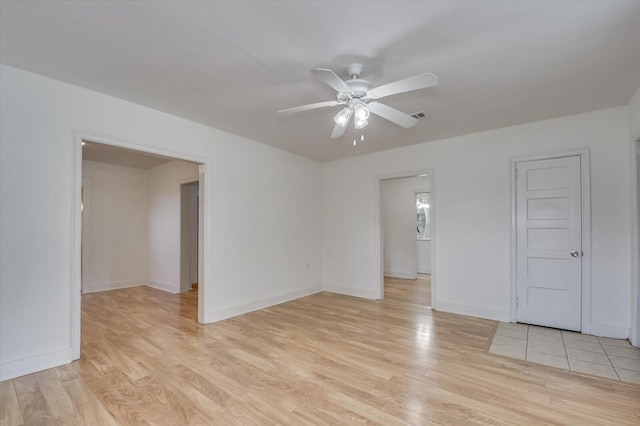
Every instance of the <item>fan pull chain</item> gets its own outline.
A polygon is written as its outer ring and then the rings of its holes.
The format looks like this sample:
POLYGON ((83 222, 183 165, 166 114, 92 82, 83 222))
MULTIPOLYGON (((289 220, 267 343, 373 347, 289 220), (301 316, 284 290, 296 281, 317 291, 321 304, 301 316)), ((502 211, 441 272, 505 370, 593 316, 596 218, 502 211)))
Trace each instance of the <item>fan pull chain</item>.
MULTIPOLYGON (((354 135, 353 145, 355 146, 357 145, 356 132, 355 126, 353 131, 354 135)), ((364 129, 361 130, 360 141, 363 142, 364 142, 364 129)))

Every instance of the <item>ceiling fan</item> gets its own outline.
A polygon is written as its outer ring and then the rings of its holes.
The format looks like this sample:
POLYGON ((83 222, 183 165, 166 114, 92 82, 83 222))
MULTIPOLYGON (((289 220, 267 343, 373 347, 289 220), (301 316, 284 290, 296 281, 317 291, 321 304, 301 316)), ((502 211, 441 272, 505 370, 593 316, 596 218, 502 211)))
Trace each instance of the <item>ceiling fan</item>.
POLYGON ((438 82, 438 77, 430 73, 425 73, 383 85, 373 88, 371 84, 366 80, 359 78, 363 68, 362 64, 355 63, 347 66, 346 70, 351 79, 344 81, 336 73, 329 69, 317 68, 310 72, 315 75, 337 91, 337 100, 320 102, 281 110, 277 113, 294 113, 314 109, 339 105, 345 105, 343 109, 334 116, 335 125, 330 138, 339 138, 345 133, 347 125, 353 116, 355 129, 361 129, 367 126, 370 113, 377 115, 407 129, 416 125, 417 119, 403 112, 376 101, 378 99, 388 96, 415 90, 436 86, 438 82))

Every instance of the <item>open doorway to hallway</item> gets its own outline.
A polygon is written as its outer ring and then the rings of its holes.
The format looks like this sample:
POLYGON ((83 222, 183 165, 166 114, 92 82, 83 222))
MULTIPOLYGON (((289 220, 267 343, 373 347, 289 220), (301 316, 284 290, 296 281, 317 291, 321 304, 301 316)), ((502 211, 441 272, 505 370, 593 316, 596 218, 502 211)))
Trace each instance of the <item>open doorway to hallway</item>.
POLYGON ((431 265, 432 261, 431 180, 429 173, 414 175, 380 180, 380 191, 382 258, 384 281, 384 294, 392 294, 396 297, 412 297, 411 302, 425 306, 431 307, 431 265))
MULTIPOLYGON (((198 163, 84 140, 82 144, 82 192, 81 269, 81 286, 83 294, 140 287, 151 288, 175 295, 189 292, 197 308, 200 268, 198 258, 202 256, 199 220, 201 213, 201 168, 198 163)), ((198 321, 198 308, 192 314, 192 320, 198 321)))

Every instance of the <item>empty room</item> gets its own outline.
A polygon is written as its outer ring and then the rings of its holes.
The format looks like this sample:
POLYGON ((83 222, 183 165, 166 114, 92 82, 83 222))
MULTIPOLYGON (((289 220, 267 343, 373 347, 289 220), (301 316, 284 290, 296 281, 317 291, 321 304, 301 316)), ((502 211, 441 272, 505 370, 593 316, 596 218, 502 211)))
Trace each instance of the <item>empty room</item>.
POLYGON ((640 423, 639 159, 640 153, 640 1, 68 1, 0 0, 0 425, 302 425, 307 424, 454 425, 636 425, 640 423))

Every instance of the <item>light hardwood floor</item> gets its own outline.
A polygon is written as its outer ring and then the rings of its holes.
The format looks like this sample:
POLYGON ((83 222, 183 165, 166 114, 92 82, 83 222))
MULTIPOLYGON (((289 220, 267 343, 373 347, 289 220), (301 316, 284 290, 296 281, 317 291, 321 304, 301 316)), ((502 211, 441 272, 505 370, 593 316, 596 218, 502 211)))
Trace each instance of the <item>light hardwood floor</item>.
POLYGON ((1 383, 0 424, 5 425, 34 424, 139 425, 315 424, 450 425, 502 424, 507 425, 565 424, 570 425, 640 425, 640 386, 607 380, 486 353, 498 323, 425 309, 425 290, 412 281, 388 280, 384 301, 370 301, 327 293, 322 293, 206 326, 196 324, 197 302, 193 293, 179 296, 144 287, 84 295, 82 299, 82 359, 71 364, 1 383))

